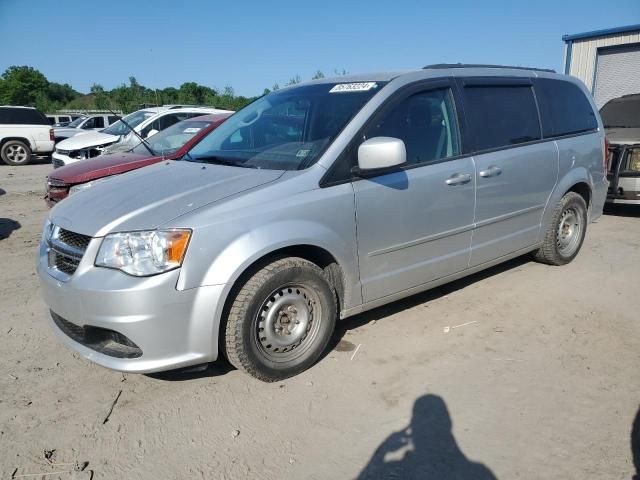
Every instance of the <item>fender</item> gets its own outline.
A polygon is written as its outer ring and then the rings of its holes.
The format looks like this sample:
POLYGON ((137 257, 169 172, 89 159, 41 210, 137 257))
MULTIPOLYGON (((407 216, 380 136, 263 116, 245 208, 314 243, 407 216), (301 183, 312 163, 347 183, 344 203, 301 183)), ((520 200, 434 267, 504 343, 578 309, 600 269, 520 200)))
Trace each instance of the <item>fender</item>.
POLYGON ((34 138, 31 136, 7 135, 9 136, 3 137, 0 141, 0 146, 8 141, 15 140, 23 142, 28 145, 32 152, 34 152, 36 148, 36 144, 34 138))
POLYGON ((225 298, 231 287, 245 270, 258 260, 280 249, 304 245, 318 247, 330 253, 336 260, 342 270, 345 289, 344 308, 362 303, 357 264, 353 259, 357 258, 355 240, 355 236, 341 235, 321 224, 306 220, 284 220, 257 227, 237 237, 222 250, 211 263, 201 278, 195 278, 187 272, 181 273, 176 289, 181 290, 200 286, 219 285, 224 284, 228 286, 224 294, 225 298))
MULTIPOLYGON (((593 198, 593 180, 589 171, 585 167, 577 166, 572 168, 559 180, 550 196, 542 216, 541 227, 538 236, 538 241, 542 242, 551 223, 554 210, 561 198, 575 185, 579 183, 584 183, 588 185, 591 193, 589 197, 593 198)), ((590 210, 590 204, 586 207, 590 210)))

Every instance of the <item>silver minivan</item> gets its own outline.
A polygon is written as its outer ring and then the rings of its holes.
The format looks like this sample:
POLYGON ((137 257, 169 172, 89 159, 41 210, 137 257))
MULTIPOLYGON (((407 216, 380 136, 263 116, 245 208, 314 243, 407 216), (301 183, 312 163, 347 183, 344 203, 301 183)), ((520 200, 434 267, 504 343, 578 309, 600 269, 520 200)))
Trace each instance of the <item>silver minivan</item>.
POLYGON ((44 227, 37 265, 43 294, 51 312, 51 325, 67 345, 89 360, 113 369, 130 372, 151 372, 208 363, 224 355, 232 365, 264 381, 275 381, 309 369, 327 347, 336 321, 470 274, 531 251, 537 260, 556 266, 570 262, 581 248, 589 221, 601 215, 607 191, 603 125, 586 88, 576 79, 542 70, 489 66, 435 65, 420 70, 324 79, 277 90, 248 105, 203 139, 179 161, 165 161, 101 183, 66 200, 51 210, 44 227))

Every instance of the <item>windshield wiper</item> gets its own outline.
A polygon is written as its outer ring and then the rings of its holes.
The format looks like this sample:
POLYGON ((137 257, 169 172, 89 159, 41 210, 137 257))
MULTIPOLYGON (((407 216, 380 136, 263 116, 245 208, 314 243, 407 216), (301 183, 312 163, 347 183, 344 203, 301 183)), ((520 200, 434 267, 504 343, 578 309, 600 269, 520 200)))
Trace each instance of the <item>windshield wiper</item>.
POLYGON ((246 164, 246 162, 229 159, 224 158, 216 156, 211 156, 193 157, 187 153, 187 154, 192 161, 208 163, 228 166, 232 166, 246 168, 259 168, 254 165, 250 165, 246 164))
POLYGON ((110 109, 106 109, 115 116, 137 137, 141 140, 141 142, 146 148, 152 156, 157 156, 157 155, 146 140, 140 135, 136 132, 134 128, 129 125, 123 118, 114 112, 110 109))

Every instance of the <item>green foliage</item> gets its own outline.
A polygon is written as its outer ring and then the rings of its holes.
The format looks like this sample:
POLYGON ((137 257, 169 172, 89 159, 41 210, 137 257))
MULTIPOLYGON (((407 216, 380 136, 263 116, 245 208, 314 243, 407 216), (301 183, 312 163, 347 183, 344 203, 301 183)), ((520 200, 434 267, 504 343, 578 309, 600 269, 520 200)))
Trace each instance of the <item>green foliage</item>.
MULTIPOLYGON (((83 94, 73 89, 70 85, 51 82, 40 71, 28 66, 10 66, 0 77, 0 104, 34 106, 46 114, 62 109, 99 110, 113 109, 128 113, 139 109, 141 105, 185 104, 213 106, 230 110, 238 110, 257 98, 236 95, 232 86, 228 85, 220 92, 215 88, 192 82, 183 83, 179 88, 169 87, 161 89, 150 89, 140 84, 134 76, 128 77, 128 82, 107 91, 101 84, 95 83, 90 87, 90 93, 83 94)), ((303 81, 297 73, 286 85, 294 85, 303 81)), ((265 87, 263 95, 280 89, 279 83, 274 83, 271 89, 265 87)), ((318 79, 326 77, 322 71, 317 70, 312 79, 318 79)), ((346 70, 336 71, 336 75, 346 75, 346 70)))
POLYGON ((298 84, 302 82, 300 75, 296 74, 293 78, 292 76, 289 81, 286 85, 287 86, 298 84))
POLYGON ((40 72, 28 66, 11 66, 4 72, 0 78, 0 103, 6 104, 32 106, 47 99, 48 95, 49 83, 45 76, 40 72))

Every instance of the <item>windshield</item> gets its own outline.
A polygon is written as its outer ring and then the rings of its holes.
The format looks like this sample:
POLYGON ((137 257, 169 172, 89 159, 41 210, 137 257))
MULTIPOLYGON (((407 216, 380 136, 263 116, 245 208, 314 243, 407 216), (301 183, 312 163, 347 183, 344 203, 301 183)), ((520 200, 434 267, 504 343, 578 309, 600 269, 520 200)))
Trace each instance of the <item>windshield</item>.
MULTIPOLYGON (((160 132, 146 139, 147 143, 156 154, 169 155, 174 153, 203 129, 209 126, 213 122, 204 120, 199 121, 191 120, 186 120, 175 124, 160 132)), ((141 154, 149 154, 148 150, 141 142, 131 151, 141 154)))
POLYGON ((74 120, 70 122, 67 126, 72 128, 76 128, 87 118, 85 117, 79 117, 74 120))
POLYGON ((253 168, 297 170, 306 168, 314 163, 343 128, 382 86, 383 82, 333 83, 300 86, 271 93, 257 100, 235 114, 207 136, 186 155, 184 160, 200 162, 221 163, 253 168))
MULTIPOLYGON (((134 128, 148 118, 157 115, 153 112, 141 110, 123 117, 123 120, 130 126, 134 128)), ((116 136, 121 136, 130 133, 130 129, 120 120, 119 120, 101 132, 104 133, 116 136)))

